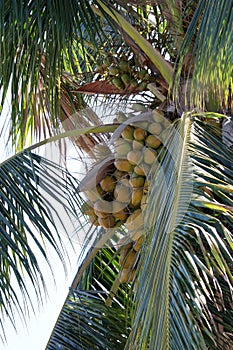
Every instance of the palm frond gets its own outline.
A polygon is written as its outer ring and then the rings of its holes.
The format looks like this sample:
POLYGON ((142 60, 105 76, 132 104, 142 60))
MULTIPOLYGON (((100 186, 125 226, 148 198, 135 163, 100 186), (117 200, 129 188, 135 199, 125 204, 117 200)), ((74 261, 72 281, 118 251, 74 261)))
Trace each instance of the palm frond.
MULTIPOLYGON (((167 11, 164 11, 161 5, 164 5, 165 1, 162 1, 162 4, 159 4, 159 1, 143 2, 132 2, 116 1, 118 2, 111 1, 111 5, 118 11, 126 17, 127 21, 133 25, 143 37, 147 39, 151 43, 153 47, 159 50, 159 51, 164 57, 169 55, 171 61, 174 56, 175 52, 174 38, 171 34, 171 30, 169 30, 168 25, 169 21, 167 17, 167 11)), ((133 45, 130 45, 128 39, 124 33, 123 35, 124 39, 127 43, 127 44, 133 48, 133 45)), ((170 6, 172 8, 169 13, 174 11, 171 10, 177 7, 175 4, 171 2, 170 6)), ((181 16, 179 16, 178 21, 180 21, 181 16)), ((176 24, 176 33, 177 31, 177 22, 176 24)), ((134 41, 134 47, 137 45, 134 41)))
POLYGON ((70 291, 62 309, 47 346, 47 350, 59 347, 66 349, 72 348, 75 349, 115 349, 124 348, 128 336, 131 329, 131 314, 128 309, 132 304, 132 295, 130 285, 120 286, 114 295, 110 307, 107 303, 108 298, 111 294, 111 289, 115 279, 116 279, 120 269, 118 254, 114 248, 105 246, 104 248, 98 251, 83 273, 77 286, 70 291))
POLYGON ((57 1, 53 2, 38 1, 14 2, 2 2, 0 6, 0 34, 1 38, 0 53, 3 64, 0 69, 0 90, 2 90, 2 97, 1 106, 3 106, 8 89, 11 94, 10 98, 12 102, 12 128, 14 139, 21 133, 21 137, 36 126, 41 117, 41 129, 51 126, 49 130, 53 132, 59 121, 57 117, 60 107, 58 96, 59 96, 61 81, 60 77, 63 70, 67 70, 73 74, 91 71, 96 62, 100 49, 106 41, 107 36, 99 19, 94 13, 89 1, 85 0, 81 2, 74 0, 61 3, 57 1), (45 109, 48 104, 49 108, 45 109))
POLYGON ((65 303, 47 348, 48 350, 58 348, 67 349, 81 349, 85 350, 94 349, 123 349, 130 329, 129 327, 130 319, 125 309, 118 305, 115 305, 110 308, 106 307, 101 297, 101 293, 98 291, 71 291, 65 303))
POLYGON ((160 52, 153 48, 151 44, 129 23, 127 21, 123 16, 113 9, 109 9, 101 0, 96 0, 101 8, 121 27, 135 42, 145 53, 158 70, 169 85, 171 84, 173 75, 173 69, 171 65, 164 59, 160 52))
MULTIPOLYGON (((126 349, 193 349, 200 348, 223 349, 231 346, 229 323, 232 311, 232 227, 233 223, 232 206, 232 188, 233 172, 231 161, 232 151, 223 144, 221 138, 215 134, 211 134, 201 123, 188 121, 187 136, 181 144, 183 148, 177 147, 178 142, 167 144, 169 155, 165 156, 161 171, 156 178, 148 213, 153 216, 154 227, 152 231, 148 230, 148 236, 143 255, 135 303, 136 309, 132 325, 132 331, 127 344, 126 349), (213 193, 209 195, 203 189, 207 184, 213 193), (191 197, 190 191, 194 193, 191 197)), ((187 119, 182 122, 187 124, 187 119)))
MULTIPOLYGON (((81 201, 78 195, 74 196, 77 183, 68 172, 59 166, 29 151, 24 152, 13 157, 1 164, 0 169, 0 251, 0 267, 1 280, 0 289, 0 307, 2 315, 8 316, 14 324, 14 314, 16 310, 24 318, 29 309, 29 305, 33 307, 28 289, 32 286, 35 291, 39 305, 43 302, 46 285, 41 269, 41 261, 45 261, 50 266, 48 246, 54 250, 65 268, 67 259, 66 251, 61 234, 67 235, 66 241, 72 232, 69 232, 70 222, 77 225, 79 220, 76 213, 81 201), (29 282, 25 283, 25 276, 29 282)), ((4 328, 4 322, 0 324, 4 328)))
POLYGON ((222 107, 228 109, 229 85, 232 89, 232 65, 233 61, 232 46, 232 38, 233 22, 232 17, 233 9, 233 5, 232 1, 215 1, 214 4, 210 1, 200 0, 192 17, 182 44, 180 55, 180 60, 178 66, 176 89, 178 86, 178 80, 181 76, 182 64, 186 64, 184 60, 187 53, 189 53, 189 64, 187 68, 188 76, 192 79, 191 92, 189 97, 190 91, 187 94, 187 101, 191 98, 191 105, 201 107, 206 106, 211 110, 218 110, 222 107))

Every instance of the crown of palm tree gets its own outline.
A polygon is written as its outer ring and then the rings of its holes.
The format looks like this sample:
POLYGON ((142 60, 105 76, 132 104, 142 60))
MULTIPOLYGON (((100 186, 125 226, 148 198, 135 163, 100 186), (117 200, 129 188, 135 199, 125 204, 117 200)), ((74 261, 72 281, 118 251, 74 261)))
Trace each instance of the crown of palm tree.
POLYGON ((2 163, 0 169, 1 219, 1 276, 0 303, 2 311, 13 320, 13 306, 23 311, 11 283, 14 275, 26 299, 28 292, 20 270, 26 271, 37 291, 38 298, 42 299, 40 284, 45 288, 37 255, 32 251, 29 241, 33 240, 42 256, 47 260, 46 245, 52 245, 62 260, 64 248, 54 220, 57 211, 45 201, 40 190, 42 187, 76 216, 81 229, 86 218, 82 211, 82 196, 77 190, 77 182, 68 172, 35 154, 34 150, 41 145, 68 137, 89 157, 94 157, 93 147, 100 142, 107 142, 120 123, 108 124, 91 109, 105 98, 119 109, 137 99, 142 99, 147 108, 160 108, 171 121, 179 116, 160 154, 161 167, 154 175, 145 216, 151 224, 145 227, 146 239, 140 250, 136 274, 132 283, 121 284, 120 250, 109 245, 109 238, 114 243, 126 232, 123 224, 113 233, 98 227, 88 231, 82 254, 82 262, 50 339, 47 348, 82 349, 224 349, 232 347, 232 331, 231 327, 232 293, 232 149, 226 145, 226 138, 231 144, 230 135, 224 135, 224 143, 219 128, 211 126, 209 120, 226 120, 231 113, 232 66, 233 60, 232 45, 233 1, 145 1, 116 2, 101 0, 72 1, 33 1, 17 2, 3 1, 0 5, 0 55, 3 63, 0 68, 0 88, 2 92, 2 108, 9 90, 11 97, 11 139, 16 151, 24 149, 31 136, 38 140, 49 137, 2 163), (129 72, 123 70, 134 82, 134 86, 119 74, 120 61, 126 61, 129 72), (96 234, 94 245, 90 248, 88 243, 91 234, 96 234), (29 225, 28 220, 39 230, 38 237, 29 225), (53 177, 54 168, 62 174, 59 179, 53 177), (149 77, 143 86, 142 69, 149 77), (114 69, 109 71, 108 59, 114 69))

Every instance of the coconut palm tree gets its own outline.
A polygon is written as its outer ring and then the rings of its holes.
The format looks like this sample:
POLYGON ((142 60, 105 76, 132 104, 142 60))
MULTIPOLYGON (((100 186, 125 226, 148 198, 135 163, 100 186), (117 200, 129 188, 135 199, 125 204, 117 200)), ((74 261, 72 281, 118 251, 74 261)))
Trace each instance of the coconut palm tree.
MULTIPOLYGON (((10 85, 12 103, 11 136, 16 150, 22 150, 32 135, 37 139, 52 135, 52 140, 70 136, 80 149, 94 159, 97 150, 92 148, 100 142, 107 142, 107 149, 113 149, 108 144, 109 139, 124 139, 124 127, 133 130, 133 141, 139 141, 135 135, 135 122, 146 122, 149 113, 163 129, 172 123, 156 150, 157 166, 151 166, 143 214, 145 219, 140 237, 129 237, 131 226, 123 219, 114 219, 117 226, 112 230, 97 217, 97 210, 89 216, 91 220, 98 218, 98 226, 91 226, 84 244, 82 261, 48 344, 48 349, 218 349, 232 348, 232 173, 232 142, 229 131, 232 102, 231 92, 232 86, 232 1, 145 1, 116 2, 100 0, 80 2, 74 0, 66 2, 14 2, 4 1, 1 5, 1 55, 3 63, 0 72, 3 95, 2 105, 10 85), (121 112, 111 125, 92 111, 100 99, 109 103, 121 112), (133 255, 133 263, 126 265, 129 254, 133 255), (95 234, 91 248, 89 238, 95 234), (130 104, 134 109, 125 109, 130 104), (66 133, 58 135, 64 128, 66 133), (124 279, 123 270, 128 273, 124 279)), ((46 225, 45 205, 33 184, 38 178, 37 167, 45 163, 52 169, 56 166, 34 155, 29 148, 2 165, 3 172, 11 179, 2 188, 9 196, 2 195, 2 232, 5 251, 2 255, 2 274, 7 289, 1 302, 5 313, 9 314, 6 298, 17 305, 17 297, 10 288, 10 270, 18 276, 18 283, 21 283, 18 260, 13 259, 16 248, 29 275, 37 263, 27 251, 27 237, 34 234, 28 229, 21 213, 28 216, 53 245, 56 241, 46 225), (15 196, 29 181, 31 185, 30 195, 25 193, 24 199, 15 196), (16 226, 20 243, 14 245, 16 226), (19 184, 18 188, 9 188, 9 183, 19 184)), ((59 183, 60 189, 65 187, 69 198, 68 207, 79 208, 80 228, 84 219, 89 222, 86 200, 76 191, 76 197, 72 195, 78 183, 67 173, 68 180, 61 177, 59 183)), ((99 161, 81 182, 78 189, 94 187, 92 178, 97 177, 98 185, 104 178, 107 169, 112 176, 116 166, 115 154, 99 161)), ((135 165, 123 173, 125 179, 130 179, 135 165)), ((151 126, 147 124, 146 135, 152 136, 151 126)), ((150 151, 154 146, 141 139, 150 151)), ((135 207, 133 215, 142 203, 142 197, 135 207)), ((66 201, 67 197, 56 197, 61 201, 66 201)), ((123 181, 114 175, 115 182, 123 181)))

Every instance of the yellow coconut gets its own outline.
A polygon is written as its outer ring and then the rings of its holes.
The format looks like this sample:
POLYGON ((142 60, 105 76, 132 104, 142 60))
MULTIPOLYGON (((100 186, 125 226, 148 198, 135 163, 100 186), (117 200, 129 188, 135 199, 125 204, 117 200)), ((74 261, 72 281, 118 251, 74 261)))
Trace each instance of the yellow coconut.
POLYGON ((96 226, 100 226, 98 219, 98 218, 96 215, 95 217, 91 216, 90 218, 89 216, 89 220, 92 225, 96 226))
POLYGON ((133 246, 133 248, 136 252, 139 251, 142 246, 143 243, 145 239, 145 236, 142 235, 138 240, 136 240, 133 246))
POLYGON ((134 167, 127 159, 116 159, 114 163, 115 167, 119 170, 125 172, 132 172, 132 171, 134 167))
POLYGON ((130 178, 129 181, 130 184, 133 189, 138 188, 142 188, 144 187, 145 179, 143 176, 140 176, 135 173, 133 173, 130 178))
POLYGON ((117 169, 118 170, 115 170, 114 174, 113 174, 116 179, 117 180, 118 180, 124 177, 125 176, 129 176, 124 173, 126 172, 121 171, 117 169))
POLYGON ((104 197, 105 192, 101 187, 99 184, 96 186, 96 189, 102 199, 103 195, 104 197))
POLYGON ((112 202, 109 202, 102 199, 101 199, 97 201, 96 201, 94 205, 94 210, 96 214, 96 215, 100 216, 98 214, 99 212, 104 213, 107 215, 102 215, 102 217, 104 217, 110 214, 111 212, 112 214, 112 202))
POLYGON ((137 255, 136 257, 136 253, 131 247, 131 250, 127 250, 127 251, 123 249, 120 253, 120 257, 119 262, 122 268, 132 268, 136 261, 137 255))
POLYGON ((115 187, 116 179, 113 177, 109 175, 108 175, 102 179, 100 183, 101 188, 106 192, 111 192, 113 191, 115 187))
POLYGON ((136 209, 128 218, 126 221, 126 227, 129 231, 134 229, 136 228, 135 225, 137 223, 135 221, 136 219, 140 221, 137 222, 138 223, 141 225, 143 224, 142 217, 141 218, 142 211, 140 209, 136 209))
POLYGON ((140 141, 145 140, 147 135, 147 131, 141 128, 137 128, 134 130, 134 134, 133 135, 135 140, 140 141))
POLYGON ((81 207, 81 212, 84 214, 89 215, 94 214, 94 209, 91 201, 87 201, 83 203, 81 207))
POLYGON ((157 149, 155 148, 158 148, 161 144, 161 142, 159 138, 158 138, 154 135, 151 135, 147 136, 147 137, 145 141, 145 144, 149 147, 157 149))
POLYGON ((95 215, 94 208, 92 207, 88 207, 90 208, 86 210, 85 213, 86 215, 90 216, 94 216, 95 215))
POLYGON ((120 283, 126 283, 130 281, 131 271, 128 269, 122 269, 120 273, 119 279, 120 281, 120 283))
POLYGON ((143 194, 143 189, 139 189, 141 188, 137 189, 133 189, 132 194, 131 204, 133 207, 137 207, 140 206, 143 194))
POLYGON ((154 110, 152 112, 152 117, 154 121, 158 123, 162 123, 164 120, 165 119, 164 114, 162 111, 154 110))
POLYGON ((128 152, 130 152, 132 148, 132 146, 130 142, 124 139, 120 138, 121 139, 116 140, 115 145, 114 143, 116 154, 116 155, 118 158, 126 156, 128 152))
POLYGON ((141 209, 137 209, 130 215, 126 221, 125 225, 128 230, 130 236, 134 241, 138 239, 144 232, 144 222, 141 209))
POLYGON ((81 209, 83 213, 84 214, 88 216, 89 217, 89 221, 93 224, 97 226, 99 225, 98 222, 98 218, 95 212, 93 207, 90 205, 88 205, 92 202, 87 202, 82 205, 82 209, 81 209))
POLYGON ((125 187, 130 187, 130 185, 129 178, 124 177, 118 181, 118 185, 127 186, 125 187))
POLYGON ((129 140, 133 140, 134 138, 134 127, 130 125, 127 125, 123 131, 122 131, 121 135, 123 138, 124 139, 129 140))
POLYGON ((146 164, 150 165, 154 163, 156 159, 157 153, 155 150, 147 148, 145 148, 143 154, 143 159, 146 164))
POLYGON ((98 218, 107 218, 109 215, 109 213, 107 213, 97 210, 95 210, 95 213, 98 218))
POLYGON ((129 215, 129 213, 127 209, 126 209, 113 213, 113 215, 115 218, 124 222, 128 217, 129 215))
POLYGON ((132 270, 131 269, 129 276, 129 281, 132 282, 134 280, 136 272, 136 268, 132 270))
POLYGON ((116 213, 121 211, 127 208, 127 204, 123 202, 120 202, 116 200, 115 200, 111 202, 112 204, 112 211, 113 215, 116 213))
POLYGON ((137 175, 141 176, 145 176, 145 173, 142 167, 143 166, 135 166, 134 171, 137 175))
POLYGON ((143 228, 139 229, 133 231, 130 231, 130 237, 131 237, 133 241, 137 241, 141 236, 145 234, 145 232, 143 228))
POLYGON ((162 130, 162 125, 160 123, 154 122, 155 123, 151 123, 148 128, 148 131, 152 134, 156 135, 160 135, 160 133, 161 133, 163 129, 162 130))
POLYGON ((149 172, 150 174, 151 169, 151 165, 150 165, 143 163, 141 164, 140 165, 140 166, 144 173, 144 176, 148 176, 149 172))
POLYGON ((144 147, 144 142, 142 141, 133 140, 132 142, 132 146, 133 150, 142 150, 144 147))
POLYGON ((105 228, 113 228, 115 225, 115 218, 113 216, 109 216, 105 218, 98 217, 98 219, 99 225, 105 228))
POLYGON ((140 150, 134 150, 130 151, 127 155, 127 158, 128 160, 132 165, 136 165, 140 164, 142 157, 142 151, 140 150))
POLYGON ((118 202, 125 203, 129 203, 131 199, 131 191, 130 187, 126 186, 125 186, 120 182, 119 181, 116 185, 114 192, 114 197, 118 202))
POLYGON ((112 204, 112 215, 117 219, 123 221, 125 221, 129 215, 129 213, 127 207, 127 203, 117 202, 119 201, 113 201, 112 204))

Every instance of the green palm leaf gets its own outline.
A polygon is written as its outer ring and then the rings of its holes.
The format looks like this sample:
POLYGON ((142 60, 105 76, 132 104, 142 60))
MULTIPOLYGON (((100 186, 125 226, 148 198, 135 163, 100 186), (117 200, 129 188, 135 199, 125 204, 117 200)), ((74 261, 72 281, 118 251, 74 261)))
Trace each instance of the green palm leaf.
MULTIPOLYGON (((84 246, 90 242, 93 232, 85 227, 86 223, 81 211, 83 200, 77 191, 78 181, 65 169, 61 166, 32 152, 40 147, 55 141, 59 142, 67 137, 79 137, 83 135, 103 133, 115 130, 117 126, 113 124, 72 130, 37 143, 24 151, 4 161, 0 166, 0 251, 0 272, 1 276, 0 293, 0 304, 1 312, 6 315, 14 322, 14 308, 23 315, 28 312, 29 308, 32 304, 28 290, 29 286, 25 283, 24 274, 29 278, 40 304, 44 298, 43 290, 46 291, 46 287, 39 261, 44 260, 50 266, 47 249, 51 247, 55 251, 65 267, 65 261, 66 251, 61 233, 68 238, 74 235, 84 246), (18 298, 18 287, 25 301, 25 306, 21 305, 20 298, 18 298), (80 237, 78 232, 81 229, 80 237)), ((0 323, 4 332, 4 323, 0 323)))
POLYGON ((127 338, 130 329, 128 325, 130 324, 129 314, 126 314, 126 310, 118 305, 115 305, 110 308, 106 307, 101 298, 101 293, 93 291, 86 292, 84 291, 71 291, 65 303, 47 348, 48 350, 57 348, 66 349, 83 349, 87 350, 92 349, 111 349, 113 350, 123 348, 127 338))
POLYGON ((221 140, 216 134, 212 135, 201 125, 185 118, 178 129, 181 133, 181 137, 184 141, 179 144, 176 137, 167 145, 169 152, 164 158, 162 168, 156 177, 148 212, 152 215, 154 224, 152 231, 148 226, 147 239, 142 258, 142 263, 139 273, 139 285, 137 290, 135 302, 136 308, 133 320, 131 333, 126 348, 131 349, 208 349, 223 349, 231 343, 228 334, 231 315, 230 306, 232 283, 232 238, 231 234, 233 222, 232 210, 232 164, 228 162, 232 155, 232 151, 222 144, 221 140), (200 183, 201 179, 211 184, 214 191, 214 199, 200 190, 200 183), (193 195, 190 196, 189 186, 193 186, 193 195), (223 204, 228 205, 228 210, 222 211, 223 204), (206 201, 215 205, 206 207, 206 201), (217 187, 219 183, 223 185, 222 190, 217 187), (208 172, 203 171, 208 163, 208 172), (182 128, 187 123, 189 128, 182 128), (231 192, 227 191, 229 185, 231 192))
MULTIPOLYGON (((48 254, 47 250, 49 246, 55 251, 65 267, 65 261, 66 251, 61 238, 58 228, 58 221, 62 225, 64 234, 66 233, 64 224, 56 210, 56 205, 62 205, 64 211, 70 213, 72 209, 71 202, 76 211, 79 201, 78 196, 74 197, 73 192, 77 185, 70 175, 54 164, 26 150, 25 152, 15 156, 1 164, 0 169, 0 273, 0 304, 1 312, 9 317, 13 323, 15 309, 22 315, 28 312, 29 305, 32 305, 30 295, 28 291, 29 285, 25 281, 26 275, 36 293, 38 304, 42 302, 44 298, 43 290, 47 290, 39 261, 44 261, 50 266, 48 254), (20 302, 19 291, 23 294, 24 305, 20 302), (53 202, 51 202, 50 195, 54 198, 53 202)), ((74 210, 72 219, 77 218, 74 210)), ((4 327, 3 321, 0 326, 4 327)), ((62 219, 67 220, 68 217, 62 219)))
POLYGON ((117 291, 112 301, 111 306, 106 306, 106 301, 110 293, 112 285, 117 276, 120 268, 118 260, 118 255, 114 248, 106 247, 97 252, 94 258, 85 270, 81 277, 76 289, 71 289, 65 302, 51 336, 47 346, 47 350, 61 347, 63 349, 115 349, 124 348, 128 336, 131 329, 131 313, 127 310, 132 304, 130 285, 121 286, 117 291))
POLYGON ((0 5, 0 34, 1 38, 0 53, 2 64, 0 68, 0 89, 2 93, 1 107, 4 102, 9 88, 11 94, 10 98, 12 102, 11 106, 13 139, 22 148, 26 139, 25 134, 36 127, 38 134, 45 129, 52 134, 58 126, 61 107, 58 97, 62 88, 61 74, 64 69, 73 75, 82 72, 91 72, 96 63, 96 59, 101 51, 100 47, 106 42, 107 37, 102 25, 99 19, 94 13, 89 1, 79 1, 74 0, 63 2, 37 1, 15 2, 3 1, 0 5), (21 143, 18 141, 21 136, 21 143))
MULTIPOLYGON (((191 101, 191 105, 197 105, 203 107, 206 103, 208 110, 218 110, 222 105, 229 108, 227 99, 229 95, 229 87, 232 87, 232 72, 233 56, 232 52, 233 8, 233 1, 208 1, 200 0, 190 22, 181 47, 179 68, 177 77, 180 77, 184 57, 188 53, 192 56, 192 60, 189 66, 189 76, 192 80, 191 101)), ((177 82, 176 89, 180 83, 177 82)))

